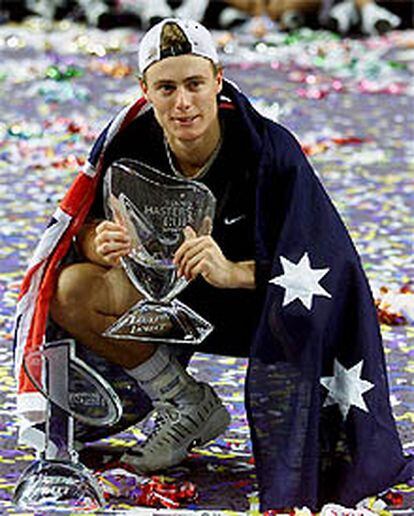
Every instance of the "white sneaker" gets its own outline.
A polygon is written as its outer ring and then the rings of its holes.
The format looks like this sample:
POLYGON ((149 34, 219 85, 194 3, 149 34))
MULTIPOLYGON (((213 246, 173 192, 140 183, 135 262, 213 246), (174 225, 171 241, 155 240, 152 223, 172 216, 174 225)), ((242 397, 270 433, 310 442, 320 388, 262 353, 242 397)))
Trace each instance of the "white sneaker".
POLYGON ((401 23, 401 19, 386 9, 383 8, 374 3, 365 4, 361 9, 361 29, 364 34, 369 35, 376 35, 383 34, 398 27, 401 23))
POLYGON ((347 33, 358 21, 358 14, 354 4, 352 0, 346 0, 342 2, 335 5, 330 11, 328 17, 328 28, 335 32, 343 34, 347 33))
POLYGON ((225 431, 230 422, 230 415, 217 395, 208 384, 200 383, 200 387, 203 391, 201 402, 190 404, 176 404, 169 401, 155 402, 155 421, 153 430, 144 442, 124 453, 120 460, 133 466, 141 473, 148 473, 173 466, 185 459, 192 447, 202 445, 216 438, 225 431))
POLYGON ((173 17, 173 12, 170 6, 168 5, 167 0, 135 0, 135 2, 131 2, 131 4, 136 4, 135 10, 139 13, 145 28, 147 29, 163 19, 173 17))
POLYGON ((88 25, 95 27, 99 26, 98 25, 99 17, 103 14, 108 12, 109 10, 108 6, 104 2, 100 0, 78 0, 78 3, 82 8, 86 18, 88 25))
POLYGON ((280 20, 280 24, 283 29, 288 30, 295 30, 305 25, 305 21, 304 17, 302 13, 296 10, 285 10, 281 16, 280 20))
POLYGON ((231 7, 225 7, 219 15, 218 21, 220 28, 227 30, 227 29, 231 28, 236 25, 240 25, 250 19, 249 15, 238 9, 231 7))
POLYGON ((181 6, 177 8, 174 12, 174 17, 185 19, 191 19, 197 21, 202 21, 208 6, 209 2, 208 0, 186 0, 182 2, 181 6))

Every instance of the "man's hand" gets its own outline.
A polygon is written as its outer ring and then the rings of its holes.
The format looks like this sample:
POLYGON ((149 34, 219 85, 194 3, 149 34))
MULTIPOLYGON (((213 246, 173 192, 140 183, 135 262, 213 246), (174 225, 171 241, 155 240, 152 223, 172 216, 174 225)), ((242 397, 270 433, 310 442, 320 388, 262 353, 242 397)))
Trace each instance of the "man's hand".
POLYGON ((220 248, 211 236, 198 236, 192 228, 188 226, 184 229, 185 240, 176 252, 174 258, 174 264, 178 267, 178 276, 185 276, 187 280, 191 281, 200 275, 211 285, 218 288, 254 288, 255 284, 254 275, 254 262, 241 262, 235 263, 225 258, 220 248))
POLYGON ((111 266, 115 266, 119 265, 119 261, 122 256, 126 256, 131 250, 132 246, 131 239, 124 225, 118 222, 114 222, 106 220, 96 225, 94 242, 96 254, 104 264, 111 266))

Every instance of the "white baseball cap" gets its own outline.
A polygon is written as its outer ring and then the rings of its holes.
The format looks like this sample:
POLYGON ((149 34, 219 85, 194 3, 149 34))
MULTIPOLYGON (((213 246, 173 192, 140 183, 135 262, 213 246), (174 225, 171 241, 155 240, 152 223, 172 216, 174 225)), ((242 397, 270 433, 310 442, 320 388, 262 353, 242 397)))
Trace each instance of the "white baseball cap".
POLYGON ((198 55, 209 59, 215 64, 219 63, 218 55, 214 41, 209 31, 201 24, 192 20, 187 20, 172 18, 167 18, 158 23, 145 34, 140 42, 138 54, 138 63, 139 73, 142 75, 148 67, 154 63, 167 57, 189 54, 198 55), (172 26, 176 26, 183 36, 177 44, 162 48, 162 36, 166 26, 172 26))

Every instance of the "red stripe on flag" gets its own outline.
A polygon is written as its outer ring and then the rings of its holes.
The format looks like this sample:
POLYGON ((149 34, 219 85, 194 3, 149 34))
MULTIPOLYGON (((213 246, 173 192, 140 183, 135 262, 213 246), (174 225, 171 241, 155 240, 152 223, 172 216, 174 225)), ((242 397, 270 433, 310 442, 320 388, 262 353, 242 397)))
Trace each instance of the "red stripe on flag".
POLYGON ((43 265, 44 261, 43 259, 42 261, 36 264, 27 271, 25 276, 20 287, 20 291, 18 297, 19 302, 21 298, 29 291, 32 280, 33 277, 38 270, 42 265, 43 265))
POLYGON ((120 130, 124 129, 125 126, 129 125, 130 122, 135 119, 140 110, 147 104, 147 101, 143 97, 139 99, 135 102, 135 103, 129 110, 124 119, 120 127, 120 130))
MULTIPOLYGON (((42 279, 42 283, 38 294, 31 326, 24 350, 24 357, 39 349, 42 343, 45 334, 50 304, 54 292, 59 270, 59 265, 66 254, 71 244, 74 237, 83 223, 88 213, 94 198, 99 175, 98 174, 93 178, 88 178, 82 174, 77 179, 71 189, 62 201, 61 206, 67 212, 72 211, 73 218, 70 224, 50 258, 46 270, 42 279), (77 205, 72 203, 73 199, 79 201, 77 213, 74 213, 72 207, 77 205), (86 194, 81 192, 84 187, 87 187, 86 194)), ((22 367, 19 373, 19 383, 18 392, 21 393, 38 391, 26 374, 22 367)), ((39 375, 35 379, 41 386, 41 366, 34 368, 33 374, 39 375)))

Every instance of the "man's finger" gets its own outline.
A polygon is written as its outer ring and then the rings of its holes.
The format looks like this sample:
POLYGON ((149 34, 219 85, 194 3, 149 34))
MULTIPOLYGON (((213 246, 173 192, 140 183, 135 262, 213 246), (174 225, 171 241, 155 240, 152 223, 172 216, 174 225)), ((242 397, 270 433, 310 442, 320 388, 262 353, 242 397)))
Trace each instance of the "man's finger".
POLYGON ((175 265, 179 264, 179 263, 183 256, 184 255, 191 244, 188 242, 197 237, 197 234, 191 226, 186 226, 183 230, 184 240, 175 252, 174 255, 173 262, 175 265))
POLYGON ((106 232, 99 234, 97 237, 98 240, 103 242, 108 241, 113 241, 117 242, 130 243, 130 239, 126 233, 125 232, 113 231, 106 231, 106 232))
POLYGON ((183 274, 187 279, 190 277, 194 277, 193 272, 193 271, 197 265, 198 266, 201 262, 202 263, 205 258, 205 254, 203 252, 199 252, 199 253, 195 255, 190 259, 186 260, 186 262, 181 268, 182 272, 183 270, 183 274))
POLYGON ((110 221, 104 221, 97 225, 94 231, 98 234, 108 230, 114 230, 116 231, 125 233, 125 230, 123 226, 118 223, 110 221))
POLYGON ((115 222, 121 225, 121 226, 125 226, 126 225, 125 216, 122 209, 123 207, 121 203, 117 197, 112 194, 111 193, 110 200, 110 204, 115 222))
POLYGON ((182 269, 187 268, 188 263, 205 251, 208 247, 208 242, 202 240, 196 244, 192 247, 189 247, 185 253, 177 263, 178 266, 182 269))
POLYGON ((212 231, 212 221, 211 217, 207 216, 203 218, 203 220, 199 230, 198 232, 198 236, 210 235, 212 231))
POLYGON ((97 246, 97 252, 104 256, 114 252, 122 252, 123 254, 127 254, 130 250, 130 245, 128 244, 111 241, 109 242, 105 242, 97 246))
POLYGON ((190 226, 186 226, 183 230, 183 232, 185 239, 186 240, 197 237, 197 235, 193 228, 190 226))

